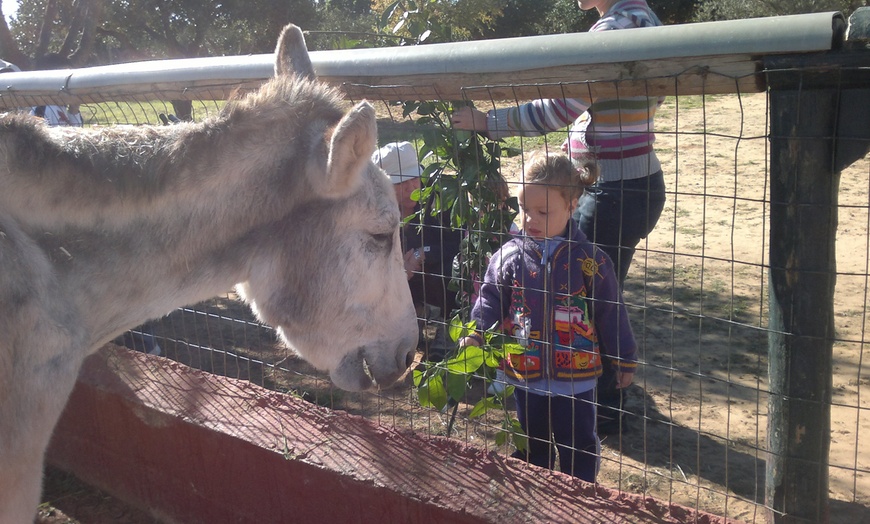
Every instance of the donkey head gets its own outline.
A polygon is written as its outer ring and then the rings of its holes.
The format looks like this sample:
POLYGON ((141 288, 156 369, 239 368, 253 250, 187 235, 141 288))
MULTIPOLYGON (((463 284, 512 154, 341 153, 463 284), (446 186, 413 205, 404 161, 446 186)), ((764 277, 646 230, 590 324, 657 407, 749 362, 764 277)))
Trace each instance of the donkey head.
MULTIPOLYGON (((335 385, 347 390, 359 390, 394 382, 411 365, 418 338, 416 318, 404 270, 399 237, 400 212, 389 178, 370 160, 378 142, 374 109, 364 101, 345 114, 336 125, 306 133, 296 132, 296 137, 312 136, 310 145, 298 137, 294 146, 307 154, 306 167, 296 172, 306 178, 307 197, 299 200, 284 218, 268 227, 258 245, 265 246, 253 260, 248 281, 236 287, 264 323, 274 326, 285 343, 318 368, 328 370, 335 385)), ((308 82, 314 75, 299 30, 291 26, 284 30, 278 46, 276 73, 308 82)))

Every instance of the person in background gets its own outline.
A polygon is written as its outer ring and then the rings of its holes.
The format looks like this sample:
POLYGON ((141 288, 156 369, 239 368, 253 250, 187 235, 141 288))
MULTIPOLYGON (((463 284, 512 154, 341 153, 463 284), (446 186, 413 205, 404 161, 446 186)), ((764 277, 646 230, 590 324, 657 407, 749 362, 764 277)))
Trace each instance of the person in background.
MULTIPOLYGON (((543 134, 561 129, 570 124, 569 137, 561 148, 574 159, 581 159, 590 154, 594 154, 600 168, 600 180, 580 198, 574 217, 587 238, 602 248, 613 261, 619 284, 623 287, 636 247, 654 228, 663 210, 665 199, 665 186, 660 162, 653 148, 654 139, 653 120, 662 99, 642 96, 608 99, 588 99, 582 98, 537 100, 515 107, 491 110, 486 113, 466 106, 451 116, 454 128, 482 132, 494 139, 516 135, 530 136, 543 134)), ((601 18, 589 29, 594 32, 649 27, 663 25, 644 0, 578 0, 578 6, 584 10, 596 9, 601 18)), ((598 416, 599 431, 604 434, 622 431, 622 389, 617 388, 615 366, 604 356, 604 374, 599 382, 597 400, 600 405, 598 416)))
MULTIPOLYGON (((630 386, 636 367, 637 347, 611 259, 604 251, 590 243, 571 217, 579 197, 597 175, 595 163, 589 160, 578 170, 567 156, 536 153, 527 165, 519 195, 522 233, 497 250, 490 261, 472 315, 478 326, 500 326, 525 349, 523 355, 512 354, 506 360, 505 372, 509 384, 513 384, 518 419, 528 439, 528 450, 514 454, 536 465, 553 469, 557 449, 561 471, 591 482, 595 481, 599 464, 600 444, 596 430, 595 384, 602 371, 601 354, 607 354, 616 362, 618 388, 630 386)), ((479 332, 460 340, 460 346, 481 345, 483 338, 479 332)))
POLYGON ((31 109, 31 115, 38 117, 43 118, 48 125, 53 126, 64 126, 83 127, 83 119, 78 104, 71 104, 67 106, 53 105, 37 106, 31 109))
POLYGON ((421 343, 424 361, 437 362, 443 360, 451 348, 447 340, 446 327, 453 312, 457 309, 456 294, 447 288, 451 278, 453 260, 459 250, 463 231, 450 228, 449 210, 434 214, 426 210, 421 216, 419 203, 412 199, 412 195, 421 188, 421 175, 423 171, 418 159, 416 150, 411 143, 404 141, 387 144, 373 154, 372 161, 383 169, 391 178, 403 217, 414 216, 401 230, 402 250, 406 273, 418 317, 422 319, 421 343))
MULTIPOLYGON (((32 116, 43 118, 48 125, 55 126, 67 126, 82 127, 83 121, 78 104, 71 104, 67 106, 49 105, 32 107, 30 112, 32 116)), ((13 63, 0 59, 0 73, 11 72, 21 72, 20 68, 13 63)))

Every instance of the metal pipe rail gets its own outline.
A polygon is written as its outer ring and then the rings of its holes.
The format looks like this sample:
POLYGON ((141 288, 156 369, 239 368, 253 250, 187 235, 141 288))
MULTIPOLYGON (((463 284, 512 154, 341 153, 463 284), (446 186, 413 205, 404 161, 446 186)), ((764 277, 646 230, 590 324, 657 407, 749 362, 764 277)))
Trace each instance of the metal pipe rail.
MULTIPOLYGON (((543 97, 604 96, 643 94, 657 96, 765 91, 762 60, 773 55, 817 55, 841 48, 847 24, 839 12, 822 13, 656 27, 629 31, 563 34, 415 46, 311 52, 310 56, 318 77, 341 88, 350 99, 372 98, 389 100, 468 99, 534 99, 543 97)), ((0 78, 0 108, 63 103, 153 100, 155 93, 170 100, 223 100, 235 91, 255 88, 273 74, 273 54, 146 61, 77 69, 5 73, 0 78)))

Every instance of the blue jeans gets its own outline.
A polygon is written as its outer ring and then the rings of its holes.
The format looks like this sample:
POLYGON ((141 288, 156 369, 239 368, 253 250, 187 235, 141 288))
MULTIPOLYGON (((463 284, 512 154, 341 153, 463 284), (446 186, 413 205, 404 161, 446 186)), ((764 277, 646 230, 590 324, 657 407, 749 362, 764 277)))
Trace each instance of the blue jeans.
MULTIPOLYGON (((616 275, 622 289, 638 243, 653 230, 662 213, 665 201, 665 188, 662 170, 644 178, 601 183, 587 189, 580 199, 574 217, 587 238, 607 253, 613 262, 616 275)), ((599 433, 605 434, 621 431, 622 390, 616 388, 616 371, 611 358, 602 354, 603 375, 599 378, 597 387, 599 407, 599 433)))
POLYGON ((607 253, 613 261, 617 278, 622 288, 629 269, 636 247, 654 228, 662 212, 665 201, 665 188, 662 171, 660 171, 644 178, 600 183, 587 189, 580 199, 574 217, 587 238, 607 253))
POLYGON ((529 437, 528 448, 525 453, 517 452, 513 456, 524 459, 533 464, 550 469, 554 468, 556 449, 559 454, 561 471, 590 482, 595 482, 599 463, 600 445, 595 429, 596 417, 596 407, 594 401, 595 389, 571 397, 531 394, 521 387, 516 387, 514 394, 518 419, 523 429, 529 437))

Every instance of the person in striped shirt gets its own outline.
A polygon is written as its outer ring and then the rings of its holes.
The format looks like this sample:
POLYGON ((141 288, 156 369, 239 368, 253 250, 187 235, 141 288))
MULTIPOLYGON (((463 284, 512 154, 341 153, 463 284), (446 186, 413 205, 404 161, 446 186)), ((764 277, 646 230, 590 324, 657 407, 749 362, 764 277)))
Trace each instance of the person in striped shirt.
MULTIPOLYGON (((588 155, 594 156, 600 168, 600 180, 581 197, 574 216, 585 235, 607 253, 614 263, 619 284, 622 288, 637 246, 654 228, 663 210, 665 199, 665 187, 661 166, 653 147, 655 139, 653 122, 656 111, 662 100, 656 97, 636 96, 610 99, 563 98, 535 100, 518 106, 491 110, 486 113, 470 107, 461 108, 451 116, 453 128, 481 132, 493 139, 509 136, 535 136, 562 129, 571 124, 568 138, 562 146, 564 151, 577 161, 588 155)), ((578 0, 578 6, 584 10, 596 9, 601 18, 590 28, 590 32, 650 27, 663 25, 644 0, 578 0)), ((598 382, 598 428, 600 435, 622 430, 621 418, 622 390, 616 388, 616 373, 610 362, 604 362, 605 373, 598 382)))

